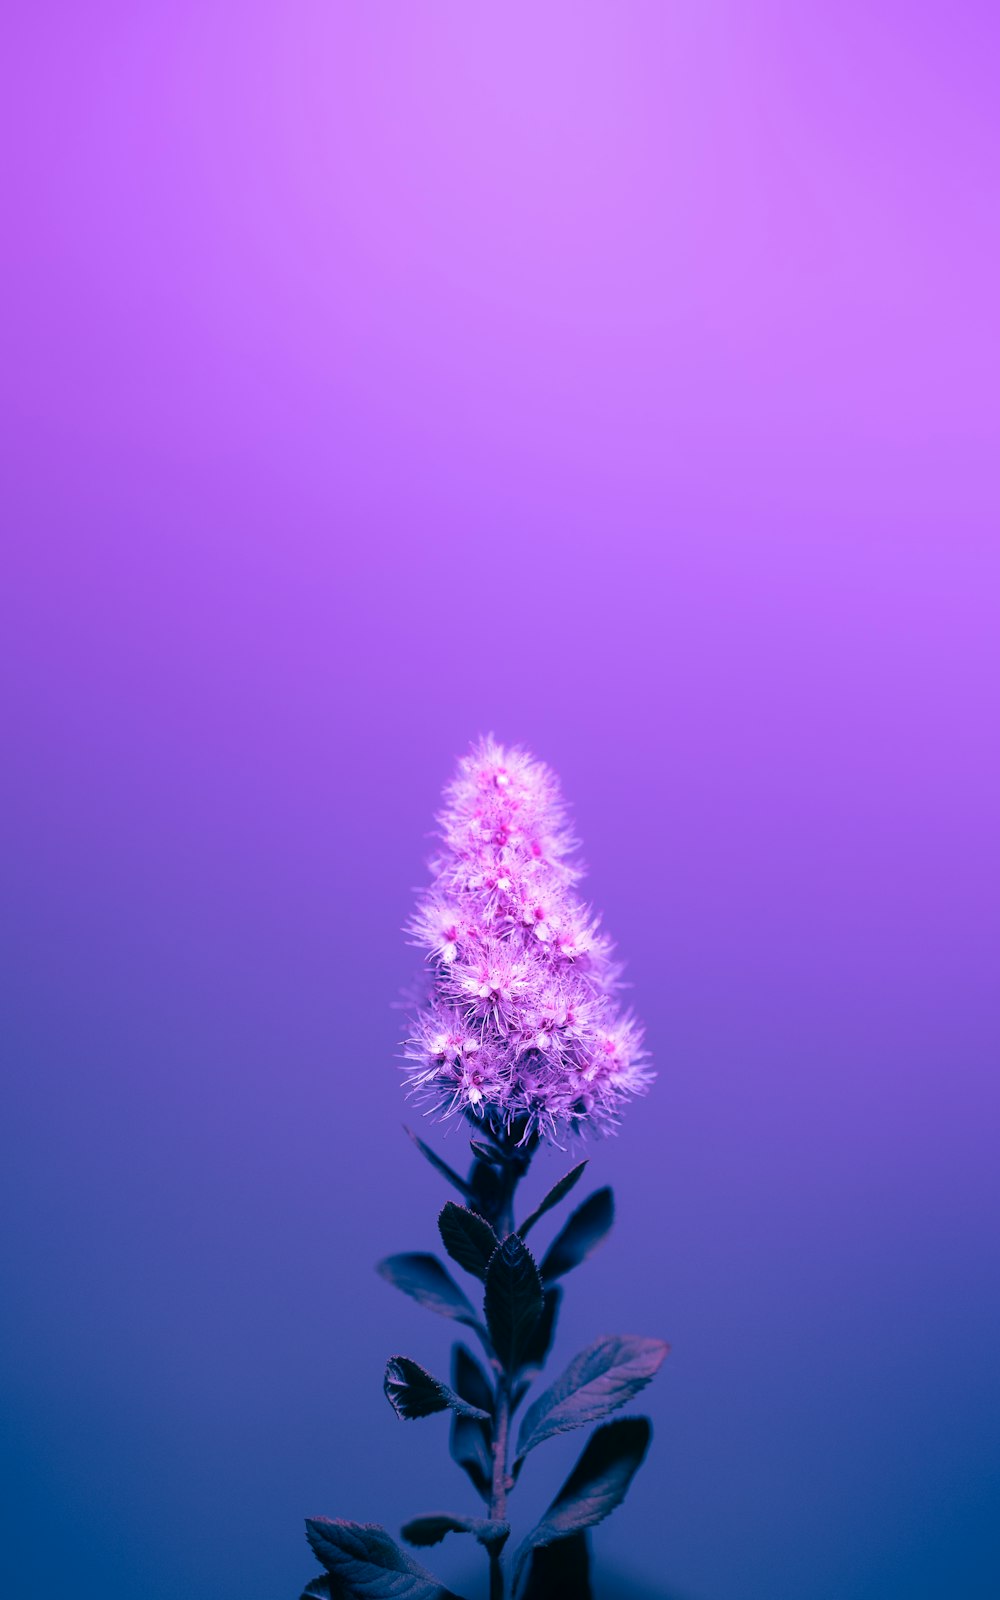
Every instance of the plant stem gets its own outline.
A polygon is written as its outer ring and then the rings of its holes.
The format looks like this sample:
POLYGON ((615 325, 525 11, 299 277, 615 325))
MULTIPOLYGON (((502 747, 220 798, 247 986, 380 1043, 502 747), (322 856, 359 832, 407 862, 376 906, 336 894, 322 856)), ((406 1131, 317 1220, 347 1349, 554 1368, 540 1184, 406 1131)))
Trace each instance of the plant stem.
MULTIPOLYGON (((509 1378, 503 1373, 497 1383, 493 1447, 493 1470, 489 1512, 490 1520, 501 1521, 505 1520, 508 1470, 508 1442, 510 1411, 509 1378)), ((490 1546, 490 1600, 504 1600, 505 1588, 504 1575, 500 1554, 496 1547, 490 1546)))
MULTIPOLYGON (((508 1450, 511 1391, 509 1374, 503 1370, 497 1378, 493 1436, 493 1465, 489 1513, 490 1521, 505 1521, 508 1486, 508 1450)), ((500 1166, 502 1187, 496 1220, 497 1231, 501 1240, 514 1231, 514 1196, 516 1187, 530 1160, 530 1152, 522 1164, 506 1163, 500 1166)), ((505 1577, 500 1551, 495 1545, 489 1548, 490 1576, 490 1600, 505 1600, 505 1577)))
POLYGON ((490 1581, 489 1600, 504 1600, 505 1594, 504 1575, 500 1557, 495 1546, 491 1546, 489 1554, 490 1568, 490 1581))

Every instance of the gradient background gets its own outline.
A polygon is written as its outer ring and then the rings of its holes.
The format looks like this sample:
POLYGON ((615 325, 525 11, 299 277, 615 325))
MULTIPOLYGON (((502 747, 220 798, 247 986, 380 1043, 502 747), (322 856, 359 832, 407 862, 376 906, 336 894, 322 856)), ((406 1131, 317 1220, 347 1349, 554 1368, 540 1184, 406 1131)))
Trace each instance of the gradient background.
MULTIPOLYGON (((401 1427, 379 1393, 384 1356, 399 1349, 441 1367, 450 1334, 374 1277, 379 1254, 432 1245, 441 1187, 402 1139, 393 1000, 415 963, 401 936, 442 780, 477 731, 527 743, 561 772, 592 866, 590 890, 620 944, 662 1076, 591 1169, 619 1193, 617 1236, 574 1280, 556 1358, 616 1328, 669 1337, 674 1353, 648 1400, 658 1438, 628 1503, 597 1536, 608 1589, 698 1600, 970 1600, 1000 1595, 997 986, 1000 623, 997 8, 992 4, 692 4, 66 3, 9 5, 3 23, 2 489, 2 1465, 0 1589, 13 1600, 291 1600, 314 1567, 301 1532, 305 1512, 384 1520, 473 1501, 446 1454, 443 1422, 401 1427)), ((540 1507, 578 1446, 570 1439, 525 1472, 520 1517, 540 1507)), ((433 1564, 456 1584, 479 1559, 453 1540, 433 1564)))

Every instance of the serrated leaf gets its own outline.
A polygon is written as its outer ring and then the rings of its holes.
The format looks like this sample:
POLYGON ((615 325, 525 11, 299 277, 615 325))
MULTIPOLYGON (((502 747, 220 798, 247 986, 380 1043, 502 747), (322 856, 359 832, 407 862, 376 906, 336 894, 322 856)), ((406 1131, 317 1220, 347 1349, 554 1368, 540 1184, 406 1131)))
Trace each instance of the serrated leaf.
POLYGON ((590 1558, 587 1532, 581 1531, 554 1543, 534 1549, 526 1571, 521 1600, 590 1600, 594 1600, 590 1580, 590 1558))
POLYGON ((484 1281, 489 1261, 499 1242, 491 1224, 475 1212, 453 1202, 447 1202, 438 1217, 439 1231, 446 1250, 450 1257, 471 1274, 484 1281))
POLYGON ((542 1518, 519 1548, 515 1560, 515 1591, 519 1592, 527 1561, 532 1551, 598 1524, 621 1503, 648 1449, 652 1430, 648 1417, 627 1417, 606 1424, 595 1430, 572 1472, 542 1518))
POLYGON ((530 1251, 515 1232, 509 1235, 494 1251, 487 1270, 485 1294, 485 1315, 491 1341, 497 1356, 508 1373, 516 1372, 529 1347, 543 1309, 543 1290, 538 1270, 530 1251))
POLYGON ((404 1130, 428 1162, 451 1184, 467 1198, 471 1193, 470 1184, 457 1173, 428 1145, 415 1134, 408 1126, 404 1125, 404 1130))
MULTIPOLYGON (((465 1471, 480 1497, 488 1503, 491 1497, 492 1457, 490 1425, 470 1417, 455 1414, 452 1421, 449 1445, 451 1456, 465 1471)), ((491 1387, 479 1364, 462 1343, 455 1343, 452 1354, 452 1386, 473 1408, 492 1408, 493 1398, 491 1387)))
POLYGON ((663 1341, 632 1336, 612 1336, 597 1341, 577 1356, 558 1379, 528 1407, 520 1425, 517 1452, 520 1459, 539 1444, 552 1436, 599 1420, 629 1401, 648 1384, 659 1369, 669 1350, 663 1341))
POLYGON ((425 1307, 441 1315, 460 1321, 478 1329, 480 1325, 473 1306, 439 1260, 429 1253, 401 1253, 385 1259, 379 1263, 376 1269, 381 1276, 425 1307))
POLYGON ((307 1520, 307 1536, 316 1556, 330 1574, 338 1600, 415 1600, 459 1600, 456 1596, 404 1552, 380 1525, 316 1518, 307 1520))
POLYGON ((450 1408, 456 1414, 489 1421, 489 1412, 471 1405, 445 1384, 434 1377, 409 1357, 397 1356, 388 1361, 385 1372, 384 1389, 387 1398, 399 1417, 408 1420, 422 1418, 450 1408))
POLYGON ((299 1600, 335 1600, 329 1576, 323 1576, 313 1580, 305 1586, 299 1600))
POLYGON ((561 1178, 545 1196, 537 1208, 517 1230, 523 1239, 529 1232, 543 1216, 563 1199, 574 1187, 582 1175, 588 1163, 585 1159, 561 1178))
POLYGON ((425 1547, 438 1543, 450 1532, 471 1532, 478 1541, 487 1547, 494 1546, 501 1548, 510 1534, 509 1524, 500 1521, 453 1516, 449 1514, 432 1514, 416 1518, 405 1524, 401 1531, 403 1537, 412 1544, 419 1547, 425 1547))
POLYGON ((545 1365, 553 1340, 563 1291, 557 1286, 544 1289, 542 1311, 524 1354, 521 1366, 522 1373, 529 1378, 537 1375, 545 1365))
POLYGON ((614 1203, 611 1187, 604 1187, 593 1194, 574 1211, 546 1253, 540 1268, 544 1280, 549 1283, 586 1260, 603 1241, 612 1226, 614 1218, 614 1203))

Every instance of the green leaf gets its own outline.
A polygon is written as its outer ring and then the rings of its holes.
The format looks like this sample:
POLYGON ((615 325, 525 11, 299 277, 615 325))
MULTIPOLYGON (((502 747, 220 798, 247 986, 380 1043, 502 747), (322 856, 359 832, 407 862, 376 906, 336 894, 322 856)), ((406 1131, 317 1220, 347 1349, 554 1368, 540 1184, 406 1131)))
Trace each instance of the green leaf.
POLYGON ((481 1326, 471 1303, 438 1259, 429 1253, 401 1253, 380 1261, 376 1269, 381 1276, 425 1307, 439 1314, 465 1323, 477 1329, 481 1326))
POLYGON ((565 1197, 578 1182, 588 1163, 585 1159, 559 1180, 547 1194, 536 1209, 517 1230, 523 1239, 542 1217, 565 1197))
POLYGON ((485 1296, 485 1316, 492 1344, 498 1358, 508 1373, 516 1372, 530 1347, 530 1342, 543 1310, 543 1291, 538 1269, 531 1254, 518 1235, 509 1235, 494 1251, 487 1270, 485 1296))
MULTIPOLYGON (((451 1456, 465 1471, 480 1497, 488 1503, 491 1497, 492 1459, 492 1431, 490 1425, 471 1417, 457 1414, 453 1416, 449 1445, 451 1456)), ((455 1343, 452 1353, 452 1384, 457 1393, 474 1408, 492 1409, 493 1396, 490 1384, 478 1363, 462 1343, 455 1343)))
POLYGON ((581 1531, 552 1544, 532 1550, 521 1600, 594 1600, 590 1581, 590 1562, 587 1532, 581 1531))
POLYGON ((404 1125, 404 1130, 429 1163, 451 1184, 468 1199, 471 1193, 470 1185, 457 1173, 428 1145, 417 1136, 408 1126, 404 1125))
POLYGON ((384 1528, 376 1524, 362 1524, 322 1518, 307 1519, 307 1536, 315 1554, 330 1575, 337 1600, 459 1600, 395 1544, 384 1528))
POLYGON ((439 1215, 438 1226, 446 1250, 450 1257, 471 1274, 484 1281, 489 1261, 499 1242, 491 1224, 478 1214, 453 1202, 447 1202, 439 1215))
POLYGON ((602 1242, 611 1228, 614 1218, 614 1204, 611 1187, 604 1187, 593 1194, 573 1212, 543 1258, 540 1271, 546 1283, 551 1282, 586 1260, 602 1242))
POLYGON ((431 1514, 411 1520, 401 1530, 402 1536, 413 1545, 425 1547, 438 1543, 450 1532, 468 1532, 473 1534, 481 1544, 501 1548, 509 1536, 510 1529, 508 1524, 500 1521, 453 1516, 449 1514, 431 1514))
POLYGON ((409 1358, 397 1355, 387 1362, 384 1380, 384 1392, 399 1417, 407 1420, 421 1418, 450 1408, 458 1414, 488 1421, 490 1413, 466 1402, 454 1391, 409 1358))
POLYGON ((621 1503, 648 1449, 652 1431, 649 1419, 642 1417, 627 1417, 604 1425, 593 1433, 575 1467, 545 1514, 520 1547, 515 1558, 515 1592, 519 1592, 526 1564, 532 1551, 573 1535, 602 1521, 621 1503))
POLYGON ((652 1380, 667 1355, 670 1346, 659 1340, 629 1336, 611 1336, 597 1341, 577 1356, 555 1383, 534 1401, 523 1417, 519 1432, 517 1451, 520 1459, 547 1438, 601 1419, 629 1401, 652 1380))

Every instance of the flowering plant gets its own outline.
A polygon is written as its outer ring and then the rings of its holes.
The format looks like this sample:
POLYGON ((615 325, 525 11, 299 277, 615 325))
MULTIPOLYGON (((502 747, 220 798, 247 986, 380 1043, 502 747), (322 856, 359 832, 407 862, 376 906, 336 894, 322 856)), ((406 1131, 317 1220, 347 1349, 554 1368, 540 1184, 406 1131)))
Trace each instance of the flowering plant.
MULTIPOLYGON (((620 971, 598 919, 575 892, 582 873, 556 778, 544 764, 486 738, 461 761, 438 819, 440 848, 408 932, 427 953, 427 979, 412 1016, 404 1053, 409 1093, 440 1119, 464 1118, 471 1133, 471 1168, 463 1177, 413 1133, 417 1147, 461 1198, 445 1203, 437 1222, 444 1250, 482 1289, 482 1315, 438 1258, 425 1252, 393 1255, 378 1265, 383 1277, 428 1308, 472 1330, 484 1349, 484 1366, 461 1341, 453 1346, 450 1385, 404 1355, 389 1359, 384 1380, 385 1395, 401 1419, 451 1412, 450 1452, 484 1503, 484 1516, 437 1514, 416 1517, 401 1532, 411 1546, 432 1546, 451 1532, 471 1534, 487 1551, 490 1600, 506 1598, 507 1501, 530 1451, 562 1432, 599 1421, 571 1474, 513 1557, 512 1592, 517 1600, 586 1600, 590 1596, 588 1530, 620 1504, 648 1448, 652 1427, 644 1416, 603 1421, 649 1383, 668 1352, 662 1340, 618 1335, 597 1339, 523 1411, 514 1440, 514 1420, 550 1353, 562 1292, 560 1281, 603 1241, 613 1222, 612 1190, 601 1187, 575 1209, 537 1263, 526 1241, 535 1228, 575 1187, 588 1163, 575 1164, 522 1222, 515 1222, 515 1192, 540 1144, 614 1129, 626 1100, 647 1088, 652 1076, 636 1021, 617 1007, 620 971)), ((308 1540, 325 1570, 302 1594, 327 1600, 459 1600, 402 1550, 379 1525, 316 1518, 307 1520, 308 1540)))

